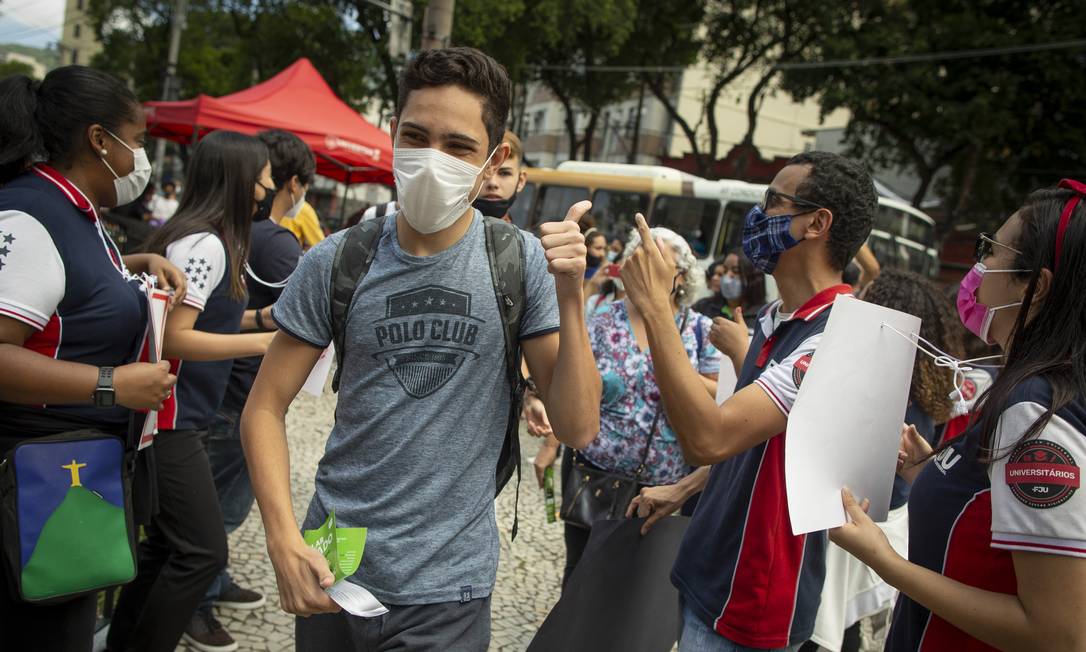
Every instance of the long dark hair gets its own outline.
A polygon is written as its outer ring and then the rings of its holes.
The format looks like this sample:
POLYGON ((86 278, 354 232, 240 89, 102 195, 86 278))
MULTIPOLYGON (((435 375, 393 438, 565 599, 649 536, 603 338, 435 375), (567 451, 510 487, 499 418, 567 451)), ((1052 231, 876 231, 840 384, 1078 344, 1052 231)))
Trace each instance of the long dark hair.
MULTIPOLYGON (((964 347, 959 319, 954 308, 945 295, 940 292, 930 280, 913 272, 891 269, 883 271, 867 289, 864 298, 868 302, 917 316, 921 319, 920 336, 951 356, 962 359, 964 347)), ((909 397, 937 424, 946 422, 950 418, 952 405, 948 397, 954 388, 954 376, 952 370, 937 366, 931 358, 917 351, 909 397)))
POLYGON ((1055 257, 1058 223, 1065 204, 1074 194, 1068 189, 1044 189, 1032 193, 1018 212, 1022 227, 1016 242, 1006 243, 1019 251, 1012 268, 1031 271, 1015 274, 1028 283, 1013 331, 1003 370, 981 400, 979 426, 983 455, 990 461, 1010 453, 1013 444, 1000 451, 995 450, 996 432, 1000 418, 1017 386, 1033 377, 1043 376, 1052 387, 1052 400, 1047 410, 1023 435, 1022 440, 1038 436, 1057 411, 1086 395, 1086 303, 1083 299, 1086 295, 1086 201, 1081 201, 1072 214, 1065 234, 1058 269, 1055 257), (1041 269, 1050 269, 1053 274, 1052 283, 1032 319, 1027 319, 1033 305, 1041 269))
POLYGON ((5 116, 0 122, 0 184, 5 184, 39 161, 69 163, 78 152, 89 126, 99 124, 116 134, 123 122, 136 122, 139 117, 139 103, 130 90, 112 75, 90 68, 72 65, 54 69, 39 83, 24 75, 13 75, 0 80, 0 110, 5 116))
POLYGON ((184 194, 174 216, 146 242, 145 251, 164 255, 168 245, 192 234, 204 232, 216 233, 222 238, 227 254, 232 298, 241 299, 246 293, 242 274, 243 266, 248 256, 254 201, 255 187, 269 158, 266 146, 257 138, 230 131, 216 131, 201 139, 188 162, 184 194))

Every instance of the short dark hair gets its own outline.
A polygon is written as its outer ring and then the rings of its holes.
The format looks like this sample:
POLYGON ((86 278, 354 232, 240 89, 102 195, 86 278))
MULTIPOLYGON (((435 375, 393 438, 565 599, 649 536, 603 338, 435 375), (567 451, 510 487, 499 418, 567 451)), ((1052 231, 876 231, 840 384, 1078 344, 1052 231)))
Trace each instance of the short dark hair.
POLYGON ((398 120, 412 91, 424 88, 456 85, 480 97, 482 101, 482 117, 488 136, 488 151, 501 144, 510 107, 511 83, 505 68, 491 57, 476 49, 467 47, 448 48, 425 50, 407 64, 399 80, 396 116, 398 120))
POLYGON ((0 81, 0 109, 4 114, 4 120, 0 121, 0 184, 5 183, 24 171, 31 164, 41 158, 53 163, 70 163, 83 143, 87 127, 97 123, 117 135, 122 122, 136 122, 139 116, 139 104, 133 93, 117 78, 107 73, 82 66, 72 65, 54 69, 39 83, 24 75, 12 75, 0 81))
POLYGON ((272 172, 272 177, 277 189, 281 189, 292 177, 297 176, 299 181, 303 185, 308 185, 312 182, 316 168, 314 153, 298 136, 286 131, 275 129, 260 132, 256 136, 267 146, 272 172))
POLYGON ((813 151, 797 154, 787 164, 809 166, 809 174, 796 190, 797 196, 829 209, 833 215, 828 244, 830 262, 835 270, 842 271, 855 256, 870 234, 878 204, 878 197, 871 177, 865 168, 857 162, 843 156, 828 152, 813 151))

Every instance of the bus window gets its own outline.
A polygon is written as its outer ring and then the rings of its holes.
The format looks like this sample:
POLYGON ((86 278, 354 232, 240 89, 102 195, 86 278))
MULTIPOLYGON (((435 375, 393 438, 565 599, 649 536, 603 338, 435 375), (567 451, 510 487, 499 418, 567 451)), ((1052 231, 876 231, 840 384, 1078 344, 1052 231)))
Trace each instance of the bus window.
POLYGON ((893 237, 908 237, 907 233, 908 223, 910 216, 905 212, 890 206, 880 205, 878 211, 874 227, 875 229, 883 231, 893 237))
POLYGON ((597 190, 592 197, 592 208, 590 212, 594 219, 598 229, 609 236, 620 235, 624 238, 628 232, 636 226, 634 215, 639 212, 646 214, 648 210, 648 195, 636 193, 605 190, 597 190))
POLYGON ((545 185, 539 191, 540 201, 536 202, 538 207, 533 222, 533 226, 543 222, 563 220, 570 207, 577 202, 590 198, 588 188, 569 186, 545 185))
POLYGON ((732 201, 727 203, 724 209, 723 220, 721 228, 721 233, 718 239, 719 245, 713 253, 714 258, 722 256, 734 249, 742 248, 742 234, 746 216, 754 205, 753 203, 732 201))
POLYGON ((652 216, 652 226, 667 227, 686 239, 697 258, 709 256, 720 209, 720 202, 716 200, 686 197, 662 195, 657 197, 652 216))
POLYGON ((529 229, 530 212, 535 196, 536 187, 534 183, 528 182, 518 194, 515 201, 508 211, 512 219, 514 224, 523 229, 529 229))
POLYGON ((933 246, 934 238, 934 228, 930 223, 913 215, 908 215, 908 237, 912 240, 926 248, 933 246))

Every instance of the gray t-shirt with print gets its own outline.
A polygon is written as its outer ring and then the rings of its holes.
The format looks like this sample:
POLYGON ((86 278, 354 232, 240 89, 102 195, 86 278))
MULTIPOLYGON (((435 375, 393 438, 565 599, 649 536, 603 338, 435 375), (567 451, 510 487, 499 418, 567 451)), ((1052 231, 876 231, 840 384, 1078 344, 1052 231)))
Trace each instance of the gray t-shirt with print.
MULTIPOLYGON (((336 419, 317 469, 314 493, 303 528, 317 528, 333 509, 341 526, 369 528, 362 564, 353 578, 386 604, 428 604, 489 596, 496 576, 499 548, 494 509, 495 469, 507 426, 509 390, 504 361, 504 337, 487 258, 482 215, 477 211, 468 232, 456 245, 434 256, 416 257, 399 248, 394 214, 387 217, 372 266, 357 289, 347 324, 343 369, 336 419)), ((284 332, 315 347, 326 347, 332 339, 329 299, 331 266, 342 232, 323 241, 303 257, 272 313, 284 332)), ((526 304, 520 331, 522 340, 556 331, 559 323, 554 284, 539 240, 526 235, 526 304)))

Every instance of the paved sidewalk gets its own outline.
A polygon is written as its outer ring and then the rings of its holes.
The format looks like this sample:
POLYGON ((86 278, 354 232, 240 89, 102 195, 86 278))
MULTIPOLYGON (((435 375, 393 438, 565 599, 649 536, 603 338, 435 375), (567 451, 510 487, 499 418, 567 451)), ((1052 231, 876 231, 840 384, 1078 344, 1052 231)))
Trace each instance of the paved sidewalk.
MULTIPOLYGON (((561 523, 546 524, 541 490, 537 488, 531 463, 539 445, 538 440, 522 434, 523 476, 520 494, 520 525, 516 543, 511 545, 509 540, 515 492, 512 483, 499 498, 497 510, 501 542, 501 559, 492 604, 492 652, 522 652, 559 596, 561 574, 564 561, 564 547, 561 523)), ((293 618, 279 610, 274 573, 266 553, 264 532, 258 511, 255 507, 249 519, 230 537, 230 571, 239 584, 262 591, 268 598, 267 606, 251 612, 217 609, 220 620, 239 643, 240 650, 278 651, 293 650, 293 618)), ((335 396, 328 390, 318 399, 302 392, 291 408, 288 419, 294 509, 300 523, 311 496, 316 465, 324 449, 325 441, 334 419, 335 396)), ((177 649, 191 652, 192 648, 182 645, 177 649)))

